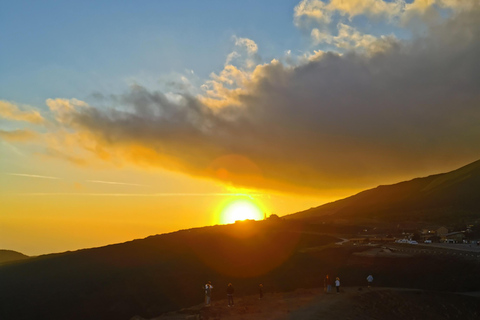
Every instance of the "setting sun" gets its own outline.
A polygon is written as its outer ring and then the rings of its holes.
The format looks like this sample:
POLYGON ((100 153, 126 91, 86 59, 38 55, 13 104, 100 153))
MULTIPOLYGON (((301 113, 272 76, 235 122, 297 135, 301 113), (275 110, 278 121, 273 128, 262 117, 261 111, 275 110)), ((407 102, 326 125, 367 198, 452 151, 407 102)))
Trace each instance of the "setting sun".
POLYGON ((249 200, 236 200, 226 205, 222 211, 221 216, 221 222, 225 224, 233 223, 239 220, 258 220, 263 219, 264 216, 261 209, 253 202, 249 200))

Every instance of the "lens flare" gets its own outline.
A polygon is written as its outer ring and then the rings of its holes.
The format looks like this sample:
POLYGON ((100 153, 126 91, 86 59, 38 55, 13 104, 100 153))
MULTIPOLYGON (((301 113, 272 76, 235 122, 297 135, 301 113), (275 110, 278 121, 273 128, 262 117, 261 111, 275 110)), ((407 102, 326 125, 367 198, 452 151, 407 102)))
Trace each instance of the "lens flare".
POLYGON ((235 200, 229 203, 225 206, 221 212, 220 222, 223 224, 228 224, 233 223, 240 220, 260 220, 264 218, 264 215, 258 205, 252 201, 243 199, 241 200, 235 200))

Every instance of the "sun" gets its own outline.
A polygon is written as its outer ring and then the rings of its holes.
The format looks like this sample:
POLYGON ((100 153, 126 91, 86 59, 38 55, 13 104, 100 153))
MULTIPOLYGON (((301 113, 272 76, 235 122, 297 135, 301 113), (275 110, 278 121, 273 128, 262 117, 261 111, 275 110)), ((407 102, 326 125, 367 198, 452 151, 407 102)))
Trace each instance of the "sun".
POLYGON ((221 222, 224 224, 228 224, 233 223, 240 220, 260 220, 264 218, 262 211, 257 204, 252 201, 243 199, 241 200, 235 200, 227 204, 224 208, 221 213, 221 222))

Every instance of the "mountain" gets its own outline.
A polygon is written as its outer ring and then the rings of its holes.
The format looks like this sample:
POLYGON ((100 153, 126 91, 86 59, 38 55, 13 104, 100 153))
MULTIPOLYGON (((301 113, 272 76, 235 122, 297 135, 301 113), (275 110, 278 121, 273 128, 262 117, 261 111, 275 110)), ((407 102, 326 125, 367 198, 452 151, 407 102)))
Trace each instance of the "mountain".
MULTIPOLYGON (((91 319, 107 320, 129 319, 136 314, 150 318, 162 313, 201 303, 204 297, 204 283, 212 281, 214 288, 213 298, 225 297, 225 289, 230 281, 235 284, 236 293, 256 294, 259 283, 263 283, 268 290, 283 291, 314 283, 319 265, 309 263, 309 255, 300 251, 307 248, 327 245, 339 241, 336 237, 301 232, 301 224, 272 219, 276 221, 241 222, 230 225, 207 227, 180 231, 109 246, 35 257, 18 263, 0 265, 0 319, 66 319, 70 320, 91 319), (303 274, 301 280, 296 273, 303 274)), ((321 263, 325 267, 331 264, 321 263)))
POLYGON ((107 320, 130 319, 135 315, 147 318, 157 317, 163 313, 203 303, 204 282, 213 281, 213 301, 225 299, 227 283, 234 283, 236 297, 256 294, 259 283, 263 283, 266 295, 301 288, 322 287, 325 274, 340 276, 344 286, 363 286, 367 275, 372 272, 378 286, 410 288, 456 292, 465 291, 480 291, 480 261, 459 256, 424 255, 396 258, 376 258, 354 254, 370 248, 350 245, 332 245, 340 239, 319 233, 319 221, 337 220, 358 221, 449 221, 478 218, 480 214, 480 160, 455 171, 368 190, 346 199, 289 216, 288 219, 270 218, 265 221, 249 221, 226 225, 190 229, 98 248, 40 256, 0 265, 0 319, 30 319, 107 320))
POLYGON ((383 223, 421 222, 428 223, 456 223, 470 221, 480 218, 480 160, 450 172, 416 179, 391 185, 382 185, 375 188, 361 192, 353 196, 317 207, 286 216, 287 219, 298 219, 310 221, 327 221, 340 220, 356 223, 369 221, 383 223))
POLYGON ((26 259, 29 257, 19 252, 18 252, 10 250, 0 250, 0 264, 1 264, 14 261, 26 259))
MULTIPOLYGON (((196 305, 203 306, 205 281, 211 281, 214 286, 212 296, 214 306, 226 297, 227 283, 234 283, 236 300, 257 293, 259 283, 263 283, 265 299, 272 299, 298 288, 318 288, 323 286, 323 278, 328 274, 341 277, 343 286, 350 287, 364 286, 366 275, 374 273, 376 286, 414 288, 455 292, 468 291, 480 291, 480 261, 459 256, 431 255, 381 258, 355 254, 372 248, 367 246, 333 245, 340 240, 331 236, 320 234, 302 221, 269 218, 265 221, 240 222, 231 225, 207 227, 180 231, 103 247, 41 256, 0 266, 0 319, 75 320, 106 320, 155 318, 164 313, 196 305)), ((288 314, 290 309, 282 304, 288 314)), ((463 307, 459 312, 466 314, 463 307)))

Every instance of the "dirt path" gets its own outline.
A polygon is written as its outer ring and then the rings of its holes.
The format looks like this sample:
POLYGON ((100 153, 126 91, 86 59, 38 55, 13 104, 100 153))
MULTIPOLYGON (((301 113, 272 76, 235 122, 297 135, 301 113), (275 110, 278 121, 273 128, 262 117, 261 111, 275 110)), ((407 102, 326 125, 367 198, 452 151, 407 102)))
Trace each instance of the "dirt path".
MULTIPOLYGON (((439 293, 408 289, 382 288, 371 288, 345 287, 339 295, 335 293, 325 294, 321 288, 309 289, 299 289, 295 291, 286 293, 269 293, 261 300, 256 296, 236 297, 234 307, 228 307, 226 299, 213 302, 211 307, 207 308, 201 305, 166 314, 150 320, 169 320, 192 319, 215 320, 245 320, 249 319, 268 320, 302 320, 329 319, 333 320, 364 319, 456 319, 460 317, 464 320, 480 318, 479 298, 451 293, 439 293)), ((144 320, 139 317, 135 320, 144 320)))

